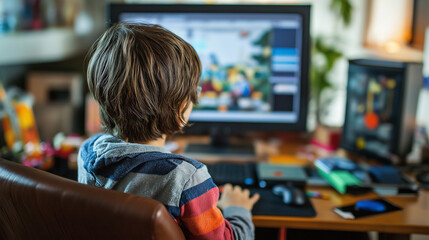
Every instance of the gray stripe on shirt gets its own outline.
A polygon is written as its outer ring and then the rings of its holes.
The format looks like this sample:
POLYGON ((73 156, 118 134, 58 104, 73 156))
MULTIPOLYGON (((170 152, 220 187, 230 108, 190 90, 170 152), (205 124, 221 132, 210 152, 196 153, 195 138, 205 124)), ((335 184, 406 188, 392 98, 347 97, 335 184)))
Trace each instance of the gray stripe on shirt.
POLYGON ((182 190, 184 191, 202 183, 212 177, 209 174, 206 166, 204 164, 204 166, 196 170, 196 171, 192 177, 186 185, 186 187, 182 190))
POLYGON ((108 134, 104 134, 97 139, 94 143, 94 150, 97 154, 97 158, 101 158, 102 156, 106 155, 110 158, 120 157, 124 155, 129 154, 149 152, 155 152, 170 153, 170 152, 160 147, 145 144, 131 143, 126 142, 118 138, 108 134))
MULTIPOLYGON (((106 189, 111 189, 155 199, 166 205, 179 207, 181 195, 184 190, 185 183, 190 182, 190 176, 196 176, 196 178, 192 178, 192 186, 197 185, 208 179, 209 176, 206 169, 204 172, 201 168, 196 171, 195 167, 189 163, 184 161, 166 175, 161 175, 140 173, 130 172, 123 178, 119 182, 99 175, 96 176, 96 186, 102 187, 106 189)), ((83 167, 79 167, 79 182, 88 183, 88 179, 91 175, 83 167)))

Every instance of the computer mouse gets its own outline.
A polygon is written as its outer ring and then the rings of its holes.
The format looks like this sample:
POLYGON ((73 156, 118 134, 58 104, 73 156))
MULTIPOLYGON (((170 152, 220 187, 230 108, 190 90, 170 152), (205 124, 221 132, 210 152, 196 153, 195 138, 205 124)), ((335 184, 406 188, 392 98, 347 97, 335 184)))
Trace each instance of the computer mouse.
POLYGON ((286 204, 291 204, 292 202, 292 193, 290 190, 290 189, 283 185, 277 185, 273 187, 273 190, 272 190, 275 195, 282 197, 283 202, 286 204))
POLYGON ((273 187, 273 193, 278 196, 282 197, 283 202, 288 205, 296 205, 300 206, 305 204, 305 196, 303 191, 299 189, 292 186, 278 185, 277 185, 273 187))
POLYGON ((305 195, 304 191, 298 188, 293 188, 293 199, 294 199, 293 201, 295 205, 301 206, 305 204, 305 195))
POLYGON ((386 206, 382 203, 377 201, 371 200, 359 200, 355 205, 356 209, 361 210, 365 210, 375 212, 382 212, 386 210, 386 206))

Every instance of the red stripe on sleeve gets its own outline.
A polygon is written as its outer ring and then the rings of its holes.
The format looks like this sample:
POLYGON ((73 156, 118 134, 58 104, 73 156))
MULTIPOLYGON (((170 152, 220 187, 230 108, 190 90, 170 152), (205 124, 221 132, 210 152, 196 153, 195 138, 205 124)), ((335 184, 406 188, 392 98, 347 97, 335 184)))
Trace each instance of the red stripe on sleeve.
POLYGON ((215 187, 186 203, 181 208, 181 212, 179 222, 186 230, 187 234, 187 238, 192 239, 234 239, 233 231, 229 222, 225 220, 221 212, 217 207, 217 204, 219 196, 219 191, 217 187, 215 187))
POLYGON ((184 204, 181 208, 181 217, 189 218, 190 217, 194 217, 209 209, 213 207, 213 204, 218 202, 219 196, 219 191, 217 187, 211 189, 202 195, 193 199, 190 201, 184 204))

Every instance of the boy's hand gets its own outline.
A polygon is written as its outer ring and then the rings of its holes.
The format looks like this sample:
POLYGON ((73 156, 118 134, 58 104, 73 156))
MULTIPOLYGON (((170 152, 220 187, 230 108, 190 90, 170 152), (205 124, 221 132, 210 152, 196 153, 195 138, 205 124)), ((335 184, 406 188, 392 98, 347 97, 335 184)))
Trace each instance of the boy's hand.
POLYGON ((260 195, 256 193, 251 198, 250 195, 250 191, 247 189, 243 189, 239 186, 234 186, 234 187, 230 184, 226 184, 223 188, 223 193, 219 201, 218 202, 218 207, 222 209, 224 209, 230 206, 238 206, 243 207, 249 210, 250 212, 252 209, 254 204, 259 200, 260 196, 260 195))

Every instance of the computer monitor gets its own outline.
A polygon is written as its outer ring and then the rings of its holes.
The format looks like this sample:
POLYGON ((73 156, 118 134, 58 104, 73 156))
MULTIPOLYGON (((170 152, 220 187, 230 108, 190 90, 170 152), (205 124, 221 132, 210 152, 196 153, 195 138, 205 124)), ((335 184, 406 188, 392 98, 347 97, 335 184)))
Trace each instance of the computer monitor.
POLYGON ((345 122, 343 127, 342 146, 344 149, 377 159, 387 163, 404 163, 404 159, 411 149, 415 125, 417 102, 422 83, 422 63, 400 62, 396 62, 384 60, 368 59, 355 59, 349 61, 345 122))
POLYGON ((109 4, 109 25, 119 22, 130 22, 158 24, 175 33, 193 46, 202 61, 202 74, 200 84, 202 91, 198 105, 194 108, 189 120, 193 125, 184 131, 191 133, 210 133, 214 144, 221 145, 227 143, 230 134, 258 131, 273 131, 277 132, 292 131, 305 131, 307 119, 309 60, 309 26, 310 6, 304 5, 192 5, 114 4, 109 4))

